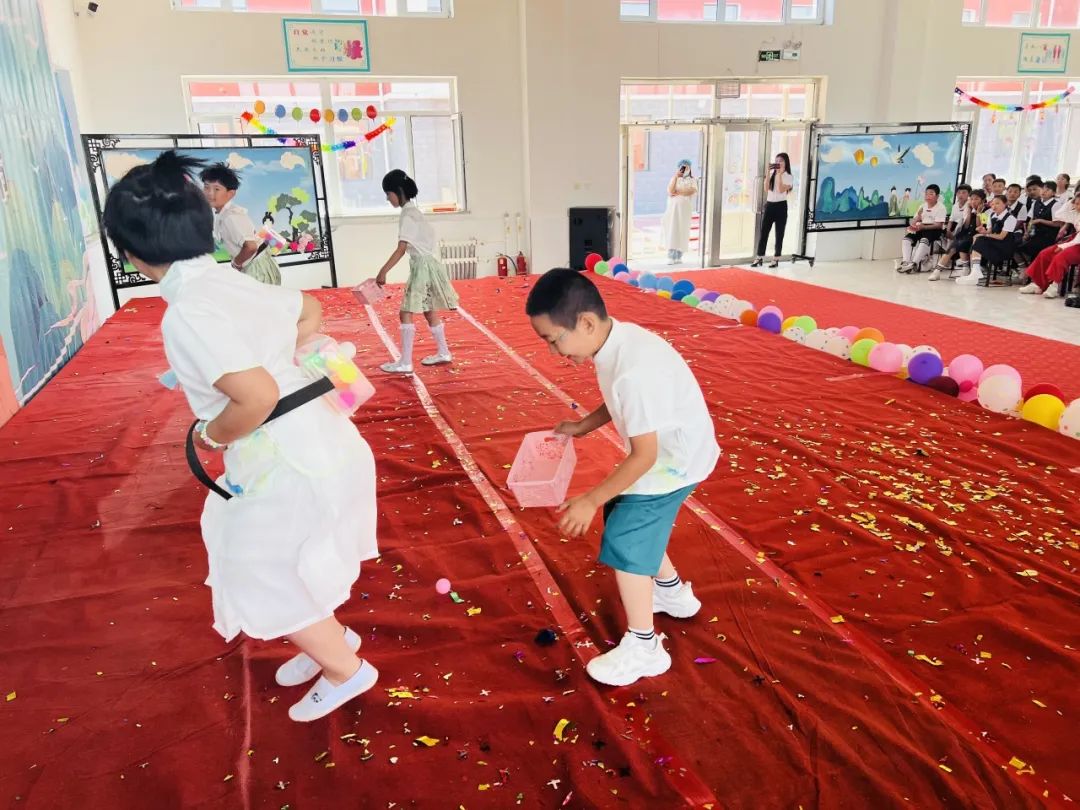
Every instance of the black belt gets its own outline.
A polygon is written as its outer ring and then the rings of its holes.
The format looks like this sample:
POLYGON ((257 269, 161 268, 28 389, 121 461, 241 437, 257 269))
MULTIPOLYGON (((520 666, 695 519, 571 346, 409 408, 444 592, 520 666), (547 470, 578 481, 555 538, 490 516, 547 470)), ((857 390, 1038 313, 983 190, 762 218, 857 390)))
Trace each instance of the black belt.
MULTIPOLYGON (((266 424, 333 390, 335 384, 327 377, 323 377, 318 380, 282 398, 270 414, 262 424, 266 424)), ((189 468, 196 478, 206 487, 226 500, 230 499, 234 496, 222 488, 206 473, 196 453, 194 441, 194 430, 200 420, 196 420, 189 428, 186 439, 186 457, 189 468)))

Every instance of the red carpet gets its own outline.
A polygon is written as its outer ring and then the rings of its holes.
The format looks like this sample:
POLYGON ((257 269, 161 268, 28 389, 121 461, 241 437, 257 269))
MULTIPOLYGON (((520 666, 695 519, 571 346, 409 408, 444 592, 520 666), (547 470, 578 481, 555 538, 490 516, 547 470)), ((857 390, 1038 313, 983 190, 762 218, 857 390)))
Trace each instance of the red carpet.
MULTIPOLYGON (((589 408, 599 401, 592 372, 550 356, 521 315, 527 279, 462 284, 464 314, 448 323, 458 363, 419 374, 434 410, 429 415, 409 379, 378 379, 379 394, 355 420, 378 457, 381 560, 366 567, 342 618, 358 630, 382 678, 376 690, 325 721, 298 727, 284 713, 298 692, 273 686, 273 670, 288 653, 281 645, 243 641, 226 647, 212 631, 198 520, 203 493, 184 468, 180 443, 189 417, 182 399, 154 380, 165 365, 156 328, 161 301, 136 301, 111 320, 47 389, 0 431, 5 526, 0 615, 6 646, 0 669, 8 748, 0 774, 0 791, 13 806, 66 807, 74 795, 87 807, 330 807, 349 795, 352 806, 577 807, 1034 807, 1057 804, 1080 787, 1066 741, 1075 705, 1079 445, 1025 423, 999 418, 892 378, 852 375, 852 366, 752 329, 730 329, 721 319, 604 283, 614 314, 660 330, 691 360, 712 407, 725 459, 697 495, 739 538, 684 510, 672 539, 672 556, 706 605, 693 621, 657 620, 675 660, 671 674, 620 691, 595 686, 580 663, 619 635, 623 625, 612 576, 595 563, 597 534, 570 543, 559 537, 548 510, 519 510, 502 484, 522 434, 567 417, 558 390, 589 408), (503 514, 475 485, 486 478, 511 509, 503 514), (451 578, 462 605, 434 593, 440 576, 451 578), (538 647, 533 637, 546 626, 560 630, 556 646, 538 647), (510 351, 469 322, 471 315, 510 351)), ((386 352, 372 324, 346 291, 323 292, 329 334, 354 341, 371 376, 386 352)), ((600 436, 581 441, 575 490, 599 479, 619 454, 600 436)), ((379 314, 393 328, 393 300, 379 314)))
MULTIPOLYGON (((786 316, 808 314, 825 326, 872 326, 881 330, 888 340, 913 346, 932 345, 940 351, 946 363, 958 354, 971 353, 988 363, 1008 363, 1020 370, 1026 386, 1044 382, 1056 383, 1070 398, 1080 397, 1080 345, 1069 344, 850 293, 737 268, 726 268, 671 275, 689 279, 699 286, 748 300, 758 309, 771 303, 779 306, 786 316)), ((1080 331, 1080 317, 1078 313, 1076 328, 1080 331)))

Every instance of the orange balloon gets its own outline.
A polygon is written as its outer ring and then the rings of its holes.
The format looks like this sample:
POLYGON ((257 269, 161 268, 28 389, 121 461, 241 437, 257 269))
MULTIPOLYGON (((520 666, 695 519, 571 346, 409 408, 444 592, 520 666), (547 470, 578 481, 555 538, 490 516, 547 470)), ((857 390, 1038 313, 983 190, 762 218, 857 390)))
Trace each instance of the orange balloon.
POLYGON ((329 108, 323 111, 323 117, 326 122, 331 122, 335 121, 336 114, 333 110, 329 108))
POLYGON ((794 325, 800 316, 791 316, 786 319, 782 322, 781 331, 785 331, 794 325))
POLYGON ((746 326, 757 326, 758 314, 754 309, 749 309, 742 312, 739 317, 740 323, 746 326))
POLYGON ((661 290, 657 292, 657 296, 662 298, 669 299, 671 298, 671 292, 666 290, 661 290))
POLYGON ((266 108, 265 103, 261 100, 257 100, 254 104, 254 111, 257 115, 261 115, 265 112, 266 108))
POLYGON ((885 338, 884 334, 879 330, 871 327, 867 327, 858 331, 852 339, 852 344, 864 338, 869 338, 874 340, 879 343, 884 342, 885 338))

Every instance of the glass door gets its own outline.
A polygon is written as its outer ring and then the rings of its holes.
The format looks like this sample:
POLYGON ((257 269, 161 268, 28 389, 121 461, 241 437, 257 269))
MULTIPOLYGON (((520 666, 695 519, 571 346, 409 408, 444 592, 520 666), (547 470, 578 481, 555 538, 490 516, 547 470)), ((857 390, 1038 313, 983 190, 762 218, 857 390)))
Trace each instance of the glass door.
POLYGON ((713 179, 714 188, 719 189, 718 199, 713 200, 714 219, 711 230, 714 235, 711 244, 710 265, 717 265, 748 261, 755 253, 756 237, 763 197, 766 133, 764 124, 751 123, 730 123, 713 125, 712 141, 718 153, 713 179))
POLYGON ((708 150, 707 125, 648 124, 623 126, 623 255, 637 270, 655 270, 671 268, 698 269, 704 267, 706 201, 708 197, 708 150), (679 163, 684 160, 690 163, 688 177, 676 183, 679 163))

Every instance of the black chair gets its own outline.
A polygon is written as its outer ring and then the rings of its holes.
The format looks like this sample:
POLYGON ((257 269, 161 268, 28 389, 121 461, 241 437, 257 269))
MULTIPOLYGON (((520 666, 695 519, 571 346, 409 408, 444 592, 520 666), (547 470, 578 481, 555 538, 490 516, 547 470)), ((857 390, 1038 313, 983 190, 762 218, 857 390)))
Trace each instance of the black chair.
POLYGON ((1060 284, 1059 291, 1060 295, 1064 297, 1064 305, 1073 308, 1080 308, 1080 285, 1077 285, 1077 278, 1080 273, 1080 268, 1076 265, 1070 265, 1067 270, 1060 284))

